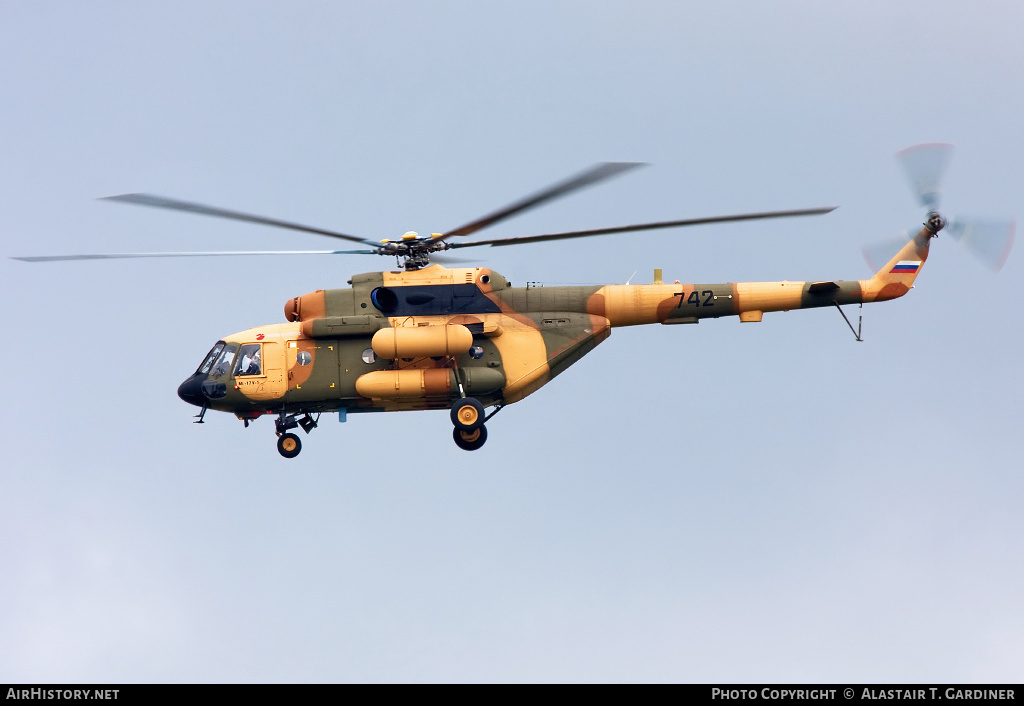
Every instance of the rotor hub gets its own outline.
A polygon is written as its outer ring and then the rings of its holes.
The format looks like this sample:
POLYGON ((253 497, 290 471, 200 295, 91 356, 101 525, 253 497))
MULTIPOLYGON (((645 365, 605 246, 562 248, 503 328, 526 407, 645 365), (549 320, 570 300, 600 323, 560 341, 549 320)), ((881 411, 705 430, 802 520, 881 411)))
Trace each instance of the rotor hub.
POLYGON ((447 250, 451 247, 447 242, 431 237, 418 237, 415 233, 409 232, 404 235, 402 241, 385 241, 377 250, 378 254, 395 256, 403 269, 413 271, 429 266, 430 262, 429 258, 431 253, 447 250))
POLYGON ((924 225, 934 236, 946 226, 947 222, 946 219, 937 212, 933 210, 928 213, 928 217, 924 225))

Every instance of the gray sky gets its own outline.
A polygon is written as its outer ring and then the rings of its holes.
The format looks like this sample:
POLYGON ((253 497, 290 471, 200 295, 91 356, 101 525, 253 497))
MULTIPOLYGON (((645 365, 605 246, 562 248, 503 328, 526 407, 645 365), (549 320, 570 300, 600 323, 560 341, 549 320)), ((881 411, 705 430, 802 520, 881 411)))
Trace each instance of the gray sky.
POLYGON ((492 420, 488 445, 471 455, 455 448, 445 412, 360 416, 341 426, 326 416, 293 462, 278 457, 270 420, 248 427, 221 413, 197 427, 174 391, 220 336, 282 319, 285 300, 391 264, 375 257, 91 262, 27 265, 6 256, 137 250, 325 249, 336 245, 311 235, 97 201, 97 197, 142 190, 374 237, 447 230, 601 160, 647 160, 652 166, 488 229, 487 238, 756 210, 841 205, 829 216, 468 252, 517 283, 649 282, 655 266, 684 282, 866 277, 860 247, 918 226, 923 216, 892 156, 910 143, 955 142, 943 210, 1003 217, 1021 213, 1022 6, 1004 2, 562 2, 34 3, 0 0, 0 209, 4 247, 0 278, 10 331, 0 357, 7 379, 0 523, 0 681, 1020 681, 1024 652, 1021 400, 1020 252, 995 277, 942 236, 911 294, 864 310, 864 343, 857 343, 834 310, 768 314, 758 326, 727 319, 693 326, 622 329, 554 382, 492 420))

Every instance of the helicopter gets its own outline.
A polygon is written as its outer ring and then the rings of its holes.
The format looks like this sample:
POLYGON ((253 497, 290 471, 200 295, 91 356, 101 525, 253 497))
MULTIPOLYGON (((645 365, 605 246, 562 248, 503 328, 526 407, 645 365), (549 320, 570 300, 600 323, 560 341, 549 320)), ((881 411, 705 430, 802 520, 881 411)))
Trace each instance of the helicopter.
POLYGON ((304 232, 357 243, 362 249, 312 251, 118 253, 14 258, 30 262, 119 258, 301 254, 377 254, 396 258, 397 269, 354 275, 346 288, 318 290, 286 300, 283 322, 254 327, 219 339, 177 391, 182 400, 199 408, 195 423, 203 423, 208 410, 232 413, 247 426, 261 416, 273 416, 279 454, 288 459, 298 456, 303 444, 294 430, 313 431, 322 413, 337 413, 343 423, 351 414, 425 410, 450 410, 453 441, 467 452, 481 448, 489 437, 486 423, 505 406, 523 400, 590 352, 618 326, 694 324, 704 319, 737 316, 741 322, 760 322, 765 312, 836 306, 858 340, 862 340, 841 306, 891 300, 905 295, 913 286, 929 254, 930 242, 945 228, 998 267, 1006 259, 1013 236, 1013 222, 947 221, 938 211, 938 185, 951 145, 935 143, 908 148, 899 154, 927 216, 919 232, 901 240, 870 279, 720 283, 666 283, 657 269, 651 284, 516 287, 490 267, 445 267, 447 251, 470 247, 496 247, 716 223, 821 215, 835 207, 739 214, 485 240, 460 240, 500 221, 640 166, 633 162, 604 162, 453 230, 422 236, 410 231, 398 239, 377 242, 352 235, 226 209, 140 193, 111 196, 107 200, 187 212, 304 232))

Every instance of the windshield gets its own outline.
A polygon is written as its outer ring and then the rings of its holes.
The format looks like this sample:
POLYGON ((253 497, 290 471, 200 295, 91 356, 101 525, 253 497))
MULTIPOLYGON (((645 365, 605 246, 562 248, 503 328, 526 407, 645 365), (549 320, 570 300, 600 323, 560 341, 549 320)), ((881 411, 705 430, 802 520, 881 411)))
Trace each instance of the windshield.
POLYGON ((227 375, 231 369, 231 365, 234 355, 237 350, 237 344, 226 344, 213 365, 209 375, 212 378, 218 378, 227 375))
POLYGON ((198 367, 196 373, 203 374, 207 374, 212 366, 214 361, 221 352, 225 346, 224 342, 218 342, 210 351, 199 368, 198 367))

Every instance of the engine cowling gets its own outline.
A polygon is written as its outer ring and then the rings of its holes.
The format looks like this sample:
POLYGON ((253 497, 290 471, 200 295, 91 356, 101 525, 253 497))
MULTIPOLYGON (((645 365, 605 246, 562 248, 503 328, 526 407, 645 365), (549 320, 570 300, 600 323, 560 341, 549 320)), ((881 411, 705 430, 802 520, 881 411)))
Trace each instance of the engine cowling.
POLYGON ((312 338, 339 338, 369 335, 377 331, 385 320, 375 316, 363 315, 361 316, 331 316, 301 321, 300 330, 303 335, 312 338))
POLYGON ((290 322, 310 320, 326 316, 326 297, 324 289, 288 300, 284 307, 285 319, 290 322))

